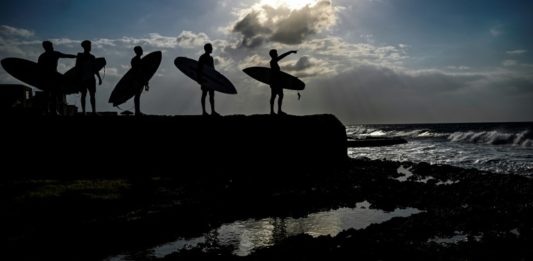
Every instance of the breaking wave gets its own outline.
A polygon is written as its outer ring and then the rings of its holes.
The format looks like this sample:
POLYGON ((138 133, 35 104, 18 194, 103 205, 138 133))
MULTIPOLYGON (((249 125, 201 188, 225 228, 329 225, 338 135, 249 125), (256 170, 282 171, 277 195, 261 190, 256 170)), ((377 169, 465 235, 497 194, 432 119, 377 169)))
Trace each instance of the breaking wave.
POLYGON ((370 127, 358 126, 349 128, 347 132, 348 136, 357 137, 391 137, 414 138, 422 138, 443 137, 447 137, 450 133, 437 133, 427 129, 403 130, 387 130, 372 128, 370 127))
POLYGON ((480 144, 497 145, 511 145, 525 147, 533 147, 533 138, 529 130, 518 133, 510 133, 495 131, 486 131, 476 132, 472 131, 464 132, 456 132, 450 135, 449 135, 448 139, 452 142, 459 142, 480 144))

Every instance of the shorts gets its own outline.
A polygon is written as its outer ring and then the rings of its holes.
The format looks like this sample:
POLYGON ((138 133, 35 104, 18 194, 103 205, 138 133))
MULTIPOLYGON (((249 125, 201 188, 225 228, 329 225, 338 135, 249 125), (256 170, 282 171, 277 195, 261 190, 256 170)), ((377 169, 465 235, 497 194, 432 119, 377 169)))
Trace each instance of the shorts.
POLYGON ((271 85, 270 87, 271 87, 272 94, 275 95, 283 95, 283 88, 279 87, 280 86, 275 86, 271 85))
POLYGON ((201 89, 203 92, 214 92, 214 90, 210 88, 206 87, 208 86, 203 86, 202 84, 201 89))
POLYGON ((81 93, 86 94, 88 90, 90 94, 95 94, 96 92, 96 81, 94 80, 85 80, 80 83, 80 89, 81 93))

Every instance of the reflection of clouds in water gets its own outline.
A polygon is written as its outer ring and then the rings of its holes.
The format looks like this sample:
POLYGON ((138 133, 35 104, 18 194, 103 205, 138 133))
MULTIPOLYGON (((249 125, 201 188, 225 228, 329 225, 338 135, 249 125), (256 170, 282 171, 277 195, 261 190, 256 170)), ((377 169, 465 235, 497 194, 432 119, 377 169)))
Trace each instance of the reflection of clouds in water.
POLYGON ((153 250, 156 257, 161 258, 174 252, 178 252, 183 249, 185 245, 197 246, 201 243, 205 243, 207 248, 222 246, 233 246, 235 255, 242 256, 246 256, 252 253, 256 249, 272 246, 286 238, 302 234, 306 234, 313 237, 326 236, 330 236, 334 237, 344 230, 353 229, 363 229, 373 224, 377 224, 382 223, 396 217, 407 217, 421 212, 420 210, 411 208, 405 209, 398 209, 392 212, 386 212, 376 209, 370 209, 371 204, 366 201, 357 204, 355 208, 344 208, 311 214, 306 217, 297 219, 293 218, 269 218, 258 220, 239 221, 231 224, 224 225, 217 229, 210 232, 203 237, 187 240, 181 239, 162 246, 158 247, 153 250))
POLYGON ((216 239, 218 245, 232 245, 236 247, 234 254, 241 256, 245 256, 251 253, 253 249, 263 247, 273 246, 274 242, 274 233, 276 220, 272 219, 264 219, 257 221, 250 221, 238 222, 220 227, 217 231, 218 236, 216 239))

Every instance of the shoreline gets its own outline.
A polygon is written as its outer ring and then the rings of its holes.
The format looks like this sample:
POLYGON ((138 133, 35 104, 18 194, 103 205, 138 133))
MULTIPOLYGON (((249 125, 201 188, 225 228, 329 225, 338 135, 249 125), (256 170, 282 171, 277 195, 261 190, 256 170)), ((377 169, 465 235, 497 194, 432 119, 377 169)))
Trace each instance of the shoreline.
MULTIPOLYGON (((353 207, 357 202, 368 201, 374 208, 386 211, 410 207, 421 209, 425 212, 406 218, 398 218, 360 230, 348 230, 333 238, 327 237, 312 238, 304 235, 289 238, 277 245, 240 259, 265 260, 281 257, 340 257, 344 255, 376 259, 388 259, 396 256, 447 259, 468 257, 481 258, 488 254, 499 256, 513 252, 507 257, 531 257, 533 253, 527 246, 532 242, 533 222, 528 218, 533 211, 533 180, 519 176, 496 174, 447 166, 352 159, 339 171, 333 171, 326 175, 308 174, 305 179, 285 179, 283 183, 270 179, 234 179, 197 176, 195 179, 186 181, 154 174, 151 179, 140 182, 133 180, 73 180, 56 183, 52 180, 37 181, 28 180, 7 184, 7 205, 11 206, 8 253, 22 253, 29 256, 15 255, 15 259, 48 256, 61 260, 75 259, 98 260, 124 253, 135 254, 136 260, 153 260, 149 254, 141 251, 173 240, 177 237, 197 237, 216 227, 238 220, 272 217, 303 217, 310 213, 342 207, 353 207), (428 242, 431 238, 452 237, 456 231, 464 232, 467 237, 482 236, 480 241, 461 242, 456 245, 446 246, 428 242), (399 168, 409 169, 413 176, 403 182, 397 181, 404 174, 398 174, 399 168), (20 248, 36 247, 35 252, 18 252, 20 248), (438 181, 459 181, 446 185, 437 185, 438 181), (430 175, 436 180, 416 182, 430 175), (44 216, 37 223, 28 216, 44 216), (15 228, 25 227, 27 232, 20 234, 15 228)), ((194 249, 169 256, 162 260, 226 257, 236 259, 226 247, 207 253, 194 249)))
POLYGON ((195 238, 223 225, 240 220, 271 218, 301 218, 313 213, 346 207, 350 208, 361 202, 368 202, 372 209, 388 212, 400 208, 415 208, 423 212, 407 217, 394 219, 359 230, 347 230, 334 237, 313 238, 307 235, 290 237, 266 249, 259 249, 247 257, 234 257, 230 246, 214 246, 204 253, 202 246, 170 255, 161 260, 174 260, 225 257, 231 259, 269 260, 282 258, 309 259, 349 256, 367 259, 393 259, 399 257, 421 259, 482 259, 493 256, 503 259, 525 259, 533 257, 533 218, 533 180, 522 176, 498 174, 443 165, 348 158, 346 128, 332 115, 274 117, 266 115, 207 118, 192 116, 158 117, 94 117, 14 119, 10 121, 7 149, 14 150, 5 158, 8 167, 16 167, 15 171, 5 174, 0 181, 1 202, 6 208, 0 216, 5 221, 0 228, 7 233, 7 251, 0 254, 10 260, 52 259, 57 260, 100 260, 125 253, 136 260, 155 260, 148 249, 181 238, 195 238), (457 244, 443 245, 431 240, 447 239, 459 236, 468 239, 457 244), (91 149, 101 149, 100 153, 94 155, 91 149))

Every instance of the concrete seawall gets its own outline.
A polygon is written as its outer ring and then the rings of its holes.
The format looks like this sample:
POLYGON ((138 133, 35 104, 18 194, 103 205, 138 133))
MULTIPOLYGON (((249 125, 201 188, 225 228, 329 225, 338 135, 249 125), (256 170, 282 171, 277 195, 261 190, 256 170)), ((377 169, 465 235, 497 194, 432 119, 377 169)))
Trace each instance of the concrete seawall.
POLYGON ((280 117, 264 115, 252 116, 229 116, 217 118, 194 116, 180 116, 114 117, 16 118, 5 120, 6 124, 3 140, 5 154, 4 161, 11 171, 5 175, 26 176, 73 175, 104 176, 122 176, 137 175, 147 171, 157 171, 163 175, 185 175, 222 170, 226 172, 237 171, 248 171, 252 176, 255 170, 286 172, 281 170, 327 169, 337 166, 346 160, 346 134, 344 125, 333 115, 294 116, 280 117))

